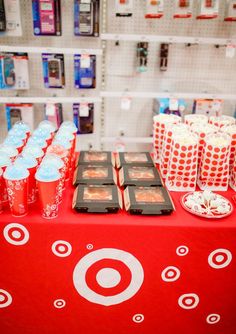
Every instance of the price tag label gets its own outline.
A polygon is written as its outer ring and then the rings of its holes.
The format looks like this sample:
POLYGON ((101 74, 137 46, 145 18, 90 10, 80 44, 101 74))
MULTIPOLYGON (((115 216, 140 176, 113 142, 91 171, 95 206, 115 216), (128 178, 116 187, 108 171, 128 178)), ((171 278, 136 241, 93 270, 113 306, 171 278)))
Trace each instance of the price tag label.
POLYGON ((170 98, 169 103, 169 109, 173 111, 177 111, 179 108, 179 103, 178 99, 172 98, 170 98))
POLYGON ((122 97, 121 102, 121 110, 130 110, 131 106, 131 97, 130 97, 124 96, 126 97, 122 97))
POLYGON ((54 116, 56 112, 56 105, 51 103, 47 103, 49 104, 46 104, 46 108, 45 112, 46 116, 54 116))
POLYGON ((228 44, 226 48, 226 58, 233 58, 235 55, 236 45, 234 44, 228 44))
POLYGON ((89 115, 89 108, 88 103, 81 103, 80 105, 79 112, 79 116, 82 117, 88 117, 89 115))
POLYGON ((80 64, 81 68, 89 68, 90 66, 90 55, 81 55, 81 59, 80 64))

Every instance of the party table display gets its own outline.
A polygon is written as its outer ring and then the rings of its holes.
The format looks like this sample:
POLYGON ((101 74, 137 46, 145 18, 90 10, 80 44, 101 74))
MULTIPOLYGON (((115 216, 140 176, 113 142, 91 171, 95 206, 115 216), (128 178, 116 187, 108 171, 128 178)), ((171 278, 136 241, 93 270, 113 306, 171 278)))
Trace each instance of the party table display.
POLYGON ((235 190, 236 179, 236 161, 235 157, 236 147, 236 129, 235 118, 223 115, 218 117, 210 117, 209 119, 204 115, 186 115, 183 124, 180 117, 173 115, 169 115, 161 114, 154 117, 154 158, 155 162, 160 164, 160 170, 166 186, 168 190, 175 191, 195 191, 197 184, 201 190, 226 191, 229 185, 235 190))

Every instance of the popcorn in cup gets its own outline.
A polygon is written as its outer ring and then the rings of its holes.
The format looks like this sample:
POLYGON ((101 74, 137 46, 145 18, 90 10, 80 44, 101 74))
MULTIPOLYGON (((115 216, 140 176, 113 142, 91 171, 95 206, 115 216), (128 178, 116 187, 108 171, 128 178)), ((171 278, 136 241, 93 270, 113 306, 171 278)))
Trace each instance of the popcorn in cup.
POLYGON ((8 199, 12 216, 16 217, 20 217, 25 216, 28 212, 28 186, 29 172, 25 167, 12 165, 7 167, 5 171, 3 176, 5 180, 7 189, 8 199))
POLYGON ((49 168, 47 164, 39 167, 36 173, 35 177, 37 181, 38 192, 41 205, 42 213, 42 217, 46 219, 55 219, 58 215, 58 206, 59 200, 58 191, 61 175, 56 167, 51 164, 49 168))
POLYGON ((205 190, 206 189, 214 191, 226 191, 228 187, 229 173, 229 162, 230 150, 231 138, 228 134, 222 133, 217 133, 215 134, 209 134, 205 139, 205 144, 203 149, 202 158, 200 162, 198 177, 198 184, 201 190, 205 190))
POLYGON ((209 123, 214 125, 219 128, 226 126, 235 125, 235 118, 230 116, 224 115, 220 115, 222 116, 211 116, 209 119, 209 123))
POLYGON ((232 169, 234 164, 236 152, 236 125, 231 125, 229 126, 225 126, 221 127, 221 131, 230 135, 231 137, 231 141, 230 158, 229 164, 230 166, 230 170, 232 169))
POLYGON ((188 114, 190 115, 185 115, 184 118, 184 123, 188 125, 188 126, 192 126, 194 124, 207 124, 208 122, 208 117, 206 115, 198 114, 188 114))
POLYGON ((189 131, 190 132, 183 133, 173 134, 172 138, 173 142, 171 155, 169 159, 168 173, 167 174, 165 183, 168 189, 172 191, 195 191, 197 179, 197 167, 198 145, 198 140, 197 136, 193 134, 189 131))

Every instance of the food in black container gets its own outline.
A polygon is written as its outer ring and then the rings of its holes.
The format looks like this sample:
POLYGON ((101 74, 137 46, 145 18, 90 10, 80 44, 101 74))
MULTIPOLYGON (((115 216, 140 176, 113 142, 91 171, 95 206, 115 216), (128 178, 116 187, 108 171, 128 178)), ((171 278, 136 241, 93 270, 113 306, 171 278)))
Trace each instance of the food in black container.
POLYGON ((125 165, 120 169, 119 174, 119 182, 120 186, 126 187, 127 186, 162 186, 163 184, 162 180, 156 168, 154 167, 131 166, 125 165))
POLYGON ((112 152, 98 151, 81 151, 78 158, 77 163, 77 164, 82 165, 89 165, 87 164, 94 165, 100 165, 98 166, 105 165, 114 165, 115 167, 115 160, 114 156, 112 152))
POLYGON ((117 154, 116 159, 116 164, 117 168, 123 167, 124 165, 137 166, 145 166, 154 167, 154 164, 151 156, 149 152, 121 152, 117 154))
POLYGON ((115 185, 117 182, 116 172, 114 168, 109 165, 105 166, 84 165, 79 165, 75 171, 74 176, 73 184, 77 186, 79 184, 83 184, 102 185, 115 185))

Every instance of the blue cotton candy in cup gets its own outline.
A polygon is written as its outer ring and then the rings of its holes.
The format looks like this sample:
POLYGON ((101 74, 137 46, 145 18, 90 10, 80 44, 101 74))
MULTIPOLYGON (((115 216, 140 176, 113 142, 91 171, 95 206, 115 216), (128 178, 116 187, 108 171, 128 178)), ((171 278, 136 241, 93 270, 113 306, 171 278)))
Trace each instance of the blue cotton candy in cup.
POLYGON ((65 121, 61 124, 60 129, 65 128, 71 131, 72 132, 77 132, 78 129, 77 128, 75 124, 71 121, 65 121))
POLYGON ((43 128, 38 128, 33 132, 32 136, 34 137, 38 137, 42 138, 47 139, 51 138, 51 131, 47 128, 45 128, 41 127, 43 128))
POLYGON ((8 180, 21 180, 27 178, 29 176, 29 172, 25 167, 21 166, 18 166, 12 165, 7 167, 4 174, 4 178, 8 180))
POLYGON ((11 136, 9 135, 4 141, 4 145, 9 145, 13 146, 17 148, 17 147, 21 147, 23 144, 23 143, 22 139, 16 136, 11 136))
POLYGON ((56 128, 53 123, 47 120, 43 120, 45 121, 40 122, 38 126, 38 128, 42 128, 47 129, 51 132, 49 133, 52 133, 56 131, 56 128))
POLYGON ((9 166, 11 163, 11 161, 9 157, 6 153, 2 152, 0 152, 0 167, 2 167, 9 166))
POLYGON ((30 132, 30 128, 28 124, 22 121, 19 121, 15 123, 13 127, 13 128, 20 129, 25 131, 25 133, 28 132, 30 132))
POLYGON ((14 161, 14 165, 17 166, 22 166, 28 169, 28 168, 32 168, 37 166, 37 160, 31 155, 26 153, 24 156, 20 156, 14 161))
POLYGON ((44 138, 38 137, 30 137, 27 143, 28 145, 32 145, 36 144, 40 147, 43 148, 47 146, 47 144, 44 138))
POLYGON ((41 167, 43 165, 54 165, 56 168, 61 169, 64 165, 64 163, 61 158, 53 154, 49 154, 47 155, 46 155, 43 159, 41 163, 41 167))
POLYGON ((9 145, 6 145, 4 144, 0 146, 0 155, 2 152, 7 154, 10 157, 15 157, 18 153, 17 149, 13 146, 9 145))
POLYGON ((44 154, 43 150, 37 145, 29 144, 27 142, 27 146, 24 149, 22 153, 23 156, 30 154, 36 158, 42 157, 44 154))
POLYGON ((68 132, 66 128, 61 128, 63 129, 60 129, 57 133, 55 137, 56 139, 60 138, 64 138, 70 141, 74 139, 74 135, 69 131, 68 132))
POLYGON ((46 164, 39 167, 37 171, 35 176, 36 180, 46 182, 50 182, 58 180, 61 178, 61 175, 58 170, 54 165, 50 164, 46 164))
POLYGON ((58 138, 60 139, 56 139, 53 141, 53 145, 60 145, 64 147, 65 149, 69 150, 71 147, 72 146, 70 142, 67 138, 58 138))
POLYGON ((16 136, 24 140, 26 138, 26 134, 24 130, 15 128, 13 128, 9 130, 8 135, 11 136, 16 136))

